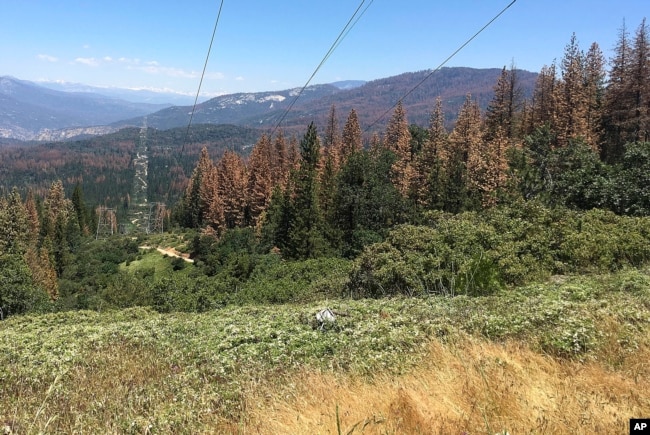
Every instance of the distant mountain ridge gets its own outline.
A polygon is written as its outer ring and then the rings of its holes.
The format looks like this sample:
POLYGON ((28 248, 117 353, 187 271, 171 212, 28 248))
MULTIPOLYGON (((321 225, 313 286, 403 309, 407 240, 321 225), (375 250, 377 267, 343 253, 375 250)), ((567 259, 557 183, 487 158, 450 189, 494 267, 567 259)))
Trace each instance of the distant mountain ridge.
MULTIPOLYGON (((211 99, 197 105, 192 120, 193 124, 230 124, 272 131, 280 122, 280 127, 289 131, 298 131, 313 121, 321 130, 325 127, 330 108, 335 105, 341 125, 352 108, 356 110, 362 129, 381 132, 390 118, 391 108, 402 98, 409 122, 426 127, 437 97, 441 97, 448 126, 452 124, 467 94, 471 94, 482 109, 486 108, 493 95, 493 89, 502 70, 498 68, 482 69, 451 67, 434 71, 430 70, 405 73, 396 76, 370 81, 350 80, 311 86, 286 90, 222 95, 211 99), (287 110, 295 100, 293 107, 287 110)), ((0 137, 27 140, 54 141, 110 133, 126 127, 140 127, 144 125, 162 130, 188 126, 193 106, 189 105, 173 106, 136 103, 86 92, 66 92, 54 90, 9 77, 0 77, 0 137)), ((525 97, 532 95, 537 74, 517 69, 518 82, 525 97)))
MULTIPOLYGON (((134 89, 114 87, 104 87, 92 86, 79 83, 67 82, 50 82, 44 81, 35 83, 36 84, 51 89, 67 92, 88 93, 92 93, 137 103, 160 104, 168 106, 175 105, 184 105, 193 104, 195 97, 194 95, 188 95, 166 90, 134 89)), ((206 100, 204 97, 201 101, 206 100)))
MULTIPOLYGON (((353 81, 350 87, 343 82, 336 84, 308 86, 288 113, 284 114, 300 89, 271 92, 234 94, 217 97, 196 106, 193 122, 209 124, 228 123, 271 130, 282 120, 281 127, 290 130, 302 129, 312 120, 321 128, 325 127, 330 109, 334 104, 342 124, 352 108, 357 112, 362 129, 372 125, 373 131, 381 131, 390 117, 390 109, 401 98, 408 94, 403 101, 409 121, 426 127, 437 97, 441 96, 446 119, 449 123, 453 122, 467 94, 471 94, 482 109, 486 108, 494 94, 494 87, 503 69, 481 69, 454 67, 408 73, 368 82, 353 81)), ((188 106, 180 107, 176 106, 146 116, 148 125, 161 130, 188 125, 192 108, 188 106)), ((537 74, 517 69, 517 76, 524 96, 532 95, 537 74)), ((117 127, 135 126, 143 124, 142 117, 112 124, 117 127)))
MULTIPOLYGON (((34 140, 48 131, 71 128, 78 129, 107 125, 118 120, 145 115, 170 105, 136 103, 87 92, 64 92, 43 87, 31 82, 5 76, 0 78, 0 137, 34 140)), ((46 137, 41 139, 49 140, 52 138, 46 137)))

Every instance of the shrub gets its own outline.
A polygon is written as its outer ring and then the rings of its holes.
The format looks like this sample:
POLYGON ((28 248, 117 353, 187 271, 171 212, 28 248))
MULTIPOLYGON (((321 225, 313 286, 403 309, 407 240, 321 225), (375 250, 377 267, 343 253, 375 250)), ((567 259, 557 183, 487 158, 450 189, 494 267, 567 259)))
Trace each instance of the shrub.
POLYGON ((528 201, 517 206, 494 208, 481 214, 470 212, 454 215, 439 213, 429 214, 429 226, 402 225, 392 230, 384 242, 367 246, 355 262, 351 272, 348 290, 354 297, 376 297, 400 294, 409 295, 443 294, 487 295, 505 285, 521 285, 557 274, 586 273, 615 271, 627 266, 639 267, 650 260, 650 218, 618 216, 608 211, 596 210, 577 212, 561 208, 549 209, 528 201))

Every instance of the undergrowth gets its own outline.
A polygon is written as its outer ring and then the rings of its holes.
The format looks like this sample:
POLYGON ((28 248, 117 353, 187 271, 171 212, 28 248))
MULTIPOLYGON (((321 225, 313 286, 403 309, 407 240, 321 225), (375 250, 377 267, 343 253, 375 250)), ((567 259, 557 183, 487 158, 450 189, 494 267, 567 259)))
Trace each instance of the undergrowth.
POLYGON ((4 390, 0 398, 0 421, 9 421, 17 433, 62 432, 85 430, 130 433, 194 433, 217 427, 234 432, 250 413, 247 398, 258 385, 281 385, 295 373, 306 369, 336 374, 343 374, 371 381, 380 375, 403 376, 432 358, 431 343, 451 343, 466 335, 501 343, 519 341, 540 353, 575 362, 595 362, 613 368, 648 344, 650 317, 650 276, 647 271, 629 269, 616 274, 572 277, 556 277, 547 283, 534 284, 481 297, 441 297, 345 300, 341 299, 302 304, 263 306, 231 306, 198 314, 180 313, 161 314, 145 307, 103 312, 82 311, 11 317, 0 325, 0 382, 4 390), (336 323, 321 331, 316 327, 314 314, 325 305, 340 313, 336 323))

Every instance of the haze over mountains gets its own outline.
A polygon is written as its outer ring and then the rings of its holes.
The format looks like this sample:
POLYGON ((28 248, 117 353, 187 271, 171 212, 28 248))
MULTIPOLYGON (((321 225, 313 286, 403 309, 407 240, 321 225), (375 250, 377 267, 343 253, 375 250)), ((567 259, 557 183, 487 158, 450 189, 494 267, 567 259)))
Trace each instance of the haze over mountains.
MULTIPOLYGON (((302 128, 311 121, 324 127, 331 106, 335 105, 339 116, 344 119, 352 108, 356 110, 362 127, 380 131, 390 116, 385 116, 396 102, 408 93, 408 97, 403 101, 410 122, 425 126, 436 98, 441 96, 447 121, 452 122, 468 92, 484 109, 492 98, 493 88, 502 69, 479 69, 454 67, 435 71, 425 70, 367 82, 353 80, 310 86, 295 100, 301 89, 223 95, 198 104, 193 117, 192 124, 230 124, 272 130, 284 116, 280 127, 290 130, 302 128), (286 109, 295 101, 292 108, 285 116, 286 109)), ((111 133, 125 127, 140 127, 144 125, 163 130, 188 125, 193 105, 160 104, 161 95, 149 96, 145 92, 106 88, 107 95, 98 94, 102 89, 75 84, 49 84, 48 87, 10 77, 0 77, 0 138, 24 140, 56 141, 91 135, 111 133), (148 98, 158 104, 128 101, 127 98, 141 101, 148 98)), ((531 95, 537 73, 518 70, 518 80, 524 95, 531 95)))

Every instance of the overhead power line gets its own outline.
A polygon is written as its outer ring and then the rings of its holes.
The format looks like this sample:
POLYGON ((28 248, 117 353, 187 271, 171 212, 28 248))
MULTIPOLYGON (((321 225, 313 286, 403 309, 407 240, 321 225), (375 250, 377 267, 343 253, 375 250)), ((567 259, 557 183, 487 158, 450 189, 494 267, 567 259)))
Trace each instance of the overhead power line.
POLYGON ((184 151, 185 145, 188 139, 191 126, 193 118, 195 112, 203 81, 207 67, 210 55, 221 14, 224 1, 225 0, 221 0, 220 6, 218 12, 212 34, 200 80, 194 102, 187 128, 186 133, 182 145, 181 152, 178 158, 182 157, 184 151))
POLYGON ((439 65, 428 74, 424 78, 405 94, 401 97, 388 109, 366 128, 363 132, 367 132, 382 119, 392 110, 396 107, 399 102, 403 100, 411 94, 435 73, 439 70, 450 60, 454 57, 487 28, 511 7, 517 0, 514 0, 504 8, 480 29, 467 40, 439 65))
POLYGON ((307 81, 294 98, 281 117, 279 121, 271 133, 271 137, 280 126, 288 114, 311 81, 315 76, 323 65, 340 44, 350 31, 356 24, 373 2, 375 0, 370 0, 368 5, 359 16, 355 22, 355 18, 359 13, 366 0, 362 0, 357 8, 330 48, 312 74, 307 81))

